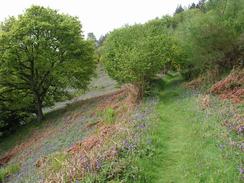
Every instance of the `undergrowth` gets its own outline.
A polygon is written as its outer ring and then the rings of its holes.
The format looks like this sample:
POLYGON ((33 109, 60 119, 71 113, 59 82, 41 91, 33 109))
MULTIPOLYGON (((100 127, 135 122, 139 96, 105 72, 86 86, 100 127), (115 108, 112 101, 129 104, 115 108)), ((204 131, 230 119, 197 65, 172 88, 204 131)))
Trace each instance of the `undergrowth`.
POLYGON ((90 183, 101 183, 110 182, 117 183, 115 182, 126 183, 133 183, 137 182, 139 183, 146 182, 150 182, 150 177, 147 177, 145 173, 144 168, 141 164, 141 159, 149 159, 153 157, 156 150, 152 140, 153 140, 149 133, 150 125, 150 120, 156 120, 154 115, 150 112, 149 114, 148 111, 150 106, 152 111, 155 106, 155 101, 142 104, 144 105, 140 110, 144 111, 144 114, 138 113, 135 119, 140 119, 145 115, 149 115, 142 120, 136 121, 138 120, 134 120, 130 123, 133 123, 133 135, 128 136, 123 138, 120 144, 117 144, 116 148, 117 154, 116 158, 112 160, 106 161, 102 163, 100 168, 97 172, 93 173, 88 173, 85 177, 81 182, 90 183))
POLYGON ((18 172, 20 168, 21 167, 17 164, 12 164, 14 165, 9 165, 5 167, 1 168, 0 169, 0 182, 4 182, 5 179, 9 176, 18 172))
POLYGON ((116 119, 116 115, 117 115, 115 110, 112 108, 107 108, 102 111, 99 111, 98 114, 99 117, 100 115, 101 121, 102 121, 108 124, 112 124, 115 123, 116 119))

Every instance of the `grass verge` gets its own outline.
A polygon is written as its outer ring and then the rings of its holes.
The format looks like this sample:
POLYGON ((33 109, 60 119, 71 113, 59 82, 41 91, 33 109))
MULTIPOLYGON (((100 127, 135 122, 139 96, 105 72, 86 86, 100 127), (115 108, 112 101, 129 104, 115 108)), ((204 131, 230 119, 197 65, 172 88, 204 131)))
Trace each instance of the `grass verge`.
POLYGON ((4 182, 7 177, 18 172, 20 168, 20 166, 16 164, 12 165, 10 165, 3 168, 0 168, 0 182, 4 182))
POLYGON ((159 100, 156 112, 158 116, 157 120, 152 122, 152 126, 149 132, 153 142, 154 148, 154 155, 150 158, 143 158, 138 162, 145 173, 145 177, 149 178, 150 182, 173 183, 195 183, 199 182, 218 183, 237 183, 243 181, 243 169, 244 155, 240 148, 235 145, 243 139, 243 136, 234 134, 221 123, 233 117, 233 111, 228 104, 224 104, 213 97, 211 99, 211 105, 207 108, 201 108, 200 101, 203 96, 194 92, 184 90, 179 86, 170 84, 177 82, 176 80, 168 77, 166 82, 166 86, 164 90, 158 90, 159 100), (235 138, 236 142, 233 141, 235 138))

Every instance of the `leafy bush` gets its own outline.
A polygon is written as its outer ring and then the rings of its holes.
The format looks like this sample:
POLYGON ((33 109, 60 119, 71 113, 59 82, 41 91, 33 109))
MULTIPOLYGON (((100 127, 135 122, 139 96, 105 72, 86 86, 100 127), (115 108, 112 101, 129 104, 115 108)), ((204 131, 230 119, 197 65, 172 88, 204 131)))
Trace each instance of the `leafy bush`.
POLYGON ((11 91, 9 92, 0 89, 0 136, 3 135, 10 133, 14 131, 20 126, 32 120, 33 116, 31 111, 26 104, 28 104, 28 102, 26 99, 29 97, 24 98, 22 94, 22 93, 15 92, 11 91))
POLYGON ((230 71, 234 66, 242 64, 244 50, 242 46, 243 44, 243 35, 244 31, 243 26, 244 16, 243 18, 244 4, 242 1, 228 1, 222 0, 220 1, 212 0, 205 3, 206 11, 203 12, 198 9, 191 9, 177 15, 172 19, 178 23, 174 32, 176 38, 179 42, 183 51, 184 59, 181 65, 183 75, 188 79, 192 79, 201 73, 205 73, 208 70, 217 69, 222 73, 227 70, 230 71))
POLYGON ((169 63, 173 63, 178 53, 178 48, 176 44, 168 32, 166 28, 167 24, 166 21, 157 20, 146 23, 145 25, 140 25, 126 26, 122 28, 115 30, 109 34, 104 44, 103 50, 103 54, 102 59, 110 76, 116 80, 120 83, 129 83, 134 85, 139 88, 140 95, 143 94, 145 87, 158 72, 164 68, 162 67, 169 63))

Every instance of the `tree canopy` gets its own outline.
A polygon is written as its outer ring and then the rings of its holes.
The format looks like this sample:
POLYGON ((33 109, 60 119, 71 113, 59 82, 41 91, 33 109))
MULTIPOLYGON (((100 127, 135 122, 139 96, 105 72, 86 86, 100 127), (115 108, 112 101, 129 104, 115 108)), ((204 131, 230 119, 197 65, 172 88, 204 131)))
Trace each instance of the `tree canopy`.
POLYGON ((223 72, 227 69, 232 69, 235 65, 240 65, 243 59, 243 50, 244 18, 243 14, 244 6, 243 1, 239 0, 234 1, 230 0, 200 0, 197 4, 193 4, 187 9, 183 9, 182 6, 177 6, 174 16, 166 16, 152 20, 144 24, 128 26, 112 31, 108 36, 104 44, 103 53, 103 59, 109 74, 115 79, 122 83, 130 83, 138 85, 142 87, 151 80, 153 76, 164 68, 173 69, 178 68, 186 78, 190 79, 209 70, 217 70, 223 72))
POLYGON ((51 105, 56 101, 60 100, 63 96, 67 94, 69 88, 86 88, 94 72, 95 67, 94 56, 94 50, 93 45, 89 42, 84 40, 81 29, 81 25, 78 18, 59 13, 55 10, 38 6, 33 6, 26 10, 25 13, 16 18, 11 18, 2 23, 0 31, 0 99, 6 102, 1 104, 0 110, 5 107, 11 104, 12 98, 19 108, 26 112, 35 112, 39 121, 43 119, 43 114, 42 109, 44 106, 51 105), (16 102, 21 100, 21 103, 16 102))
POLYGON ((242 35, 243 37, 243 1, 220 0, 222 1, 213 0, 209 1, 199 1, 197 9, 191 9, 176 15, 172 18, 177 26, 174 32, 176 38, 181 45, 185 56, 185 60, 183 64, 185 68, 190 68, 189 72, 192 74, 197 70, 196 74, 203 73, 207 70, 216 69, 219 71, 223 71, 227 69, 232 69, 234 66, 239 65, 242 58, 243 52, 241 46, 243 42, 242 35))
POLYGON ((177 54, 177 47, 174 42, 170 35, 165 28, 166 24, 159 21, 155 20, 143 25, 126 26, 120 29, 114 31, 109 34, 104 44, 103 51, 103 60, 110 76, 116 80, 121 83, 129 83, 133 84, 138 87, 141 91, 143 93, 144 88, 151 79, 162 69, 164 65, 170 62, 173 62, 177 54))

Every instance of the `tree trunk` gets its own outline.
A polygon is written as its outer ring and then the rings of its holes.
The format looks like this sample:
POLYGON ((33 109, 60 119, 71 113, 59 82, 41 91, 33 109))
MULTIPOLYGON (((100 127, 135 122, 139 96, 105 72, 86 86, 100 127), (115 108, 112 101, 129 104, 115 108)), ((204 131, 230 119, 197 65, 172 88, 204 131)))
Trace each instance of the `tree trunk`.
POLYGON ((41 97, 35 97, 37 98, 36 101, 36 111, 37 121, 40 122, 42 121, 44 117, 42 109, 42 102, 40 98, 41 97))
POLYGON ((137 100, 138 102, 142 100, 144 95, 145 90, 144 90, 145 88, 144 84, 140 84, 142 85, 137 85, 138 89, 138 96, 137 100))
POLYGON ((139 103, 142 99, 144 95, 145 90, 144 92, 145 86, 143 82, 135 84, 134 85, 135 89, 137 93, 136 98, 135 98, 137 103, 139 103))

